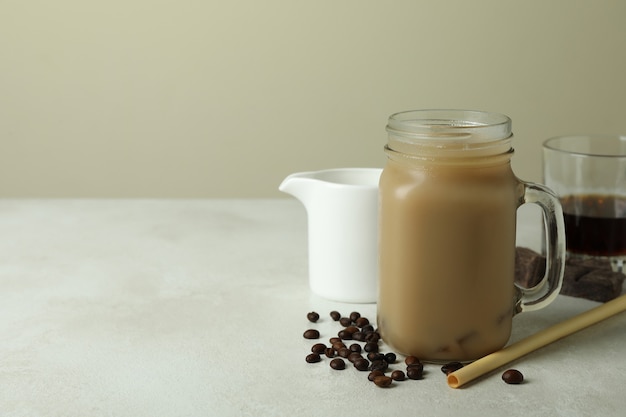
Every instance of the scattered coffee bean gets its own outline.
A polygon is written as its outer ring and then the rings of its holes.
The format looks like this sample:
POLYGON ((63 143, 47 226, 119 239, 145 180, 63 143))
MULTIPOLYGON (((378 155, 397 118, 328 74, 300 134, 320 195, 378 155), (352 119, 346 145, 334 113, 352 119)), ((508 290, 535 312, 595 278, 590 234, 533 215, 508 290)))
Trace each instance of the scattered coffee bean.
POLYGON ((367 359, 360 357, 360 358, 354 361, 353 363, 355 368, 360 371, 367 371, 369 368, 369 362, 367 359))
POLYGON ((353 339, 352 334, 351 332, 344 330, 342 330, 338 332, 338 336, 343 340, 351 340, 353 339))
POLYGON ((331 358, 335 357, 336 353, 335 349, 331 347, 325 349, 324 353, 326 357, 331 358))
POLYGON ((330 316, 334 321, 338 321, 341 317, 340 313, 337 311, 332 311, 330 312, 330 316))
POLYGON ((319 354, 315 353, 312 353, 306 356, 306 362, 309 363, 313 363, 320 362, 321 359, 319 354))
POLYGON ((348 326, 343 330, 352 334, 359 332, 359 328, 355 326, 348 326))
POLYGON ((330 367, 336 370, 341 370, 345 369, 345 362, 343 359, 339 358, 335 358, 330 361, 330 367))
POLYGON ((502 379, 505 383, 510 384, 520 384, 522 383, 524 379, 523 374, 519 371, 515 369, 510 369, 505 371, 502 375, 502 379))
POLYGON ((388 352, 390 353, 386 353, 384 356, 385 361, 389 363, 390 364, 395 363, 395 362, 397 358, 396 354, 392 352, 388 352))
POLYGON ((309 329, 305 331, 303 335, 305 339, 318 339, 320 336, 319 331, 315 329, 309 329))
POLYGON ((384 376, 376 376, 373 381, 377 386, 385 388, 390 386, 391 385, 393 381, 391 377, 386 376, 382 375, 384 376))
POLYGON ((357 360, 363 358, 360 353, 355 352, 351 352, 348 356, 347 359, 352 363, 353 363, 357 360))
POLYGON ((337 351, 339 351, 341 349, 346 347, 346 345, 342 342, 336 342, 338 343, 333 343, 332 347, 337 351))
POLYGON ((373 381, 375 377, 380 376, 384 376, 384 374, 382 371, 378 370, 372 370, 368 375, 368 379, 369 381, 373 381))
POLYGON ((371 342, 367 342, 364 347, 363 349, 367 352, 378 352, 379 348, 377 343, 371 342))
POLYGON ((446 364, 445 364, 441 367, 441 371, 445 374, 447 375, 463 367, 463 364, 459 362, 450 362, 446 364))
POLYGON ((364 342, 366 334, 361 331, 356 331, 358 332, 353 333, 352 338, 357 341, 364 342))
POLYGON ((321 343, 315 343, 311 348, 311 350, 313 353, 322 354, 326 349, 327 348, 325 344, 321 343))
POLYGON ((360 313, 358 312, 354 311, 350 313, 349 318, 354 322, 361 317, 360 313))
POLYGON ((420 361, 417 357, 413 356, 407 356, 405 359, 405 364, 407 365, 411 365, 416 363, 420 363, 420 361))
POLYGON ((407 377, 412 380, 418 380, 422 378, 423 374, 423 366, 417 365, 412 365, 407 367, 406 374, 407 377))
POLYGON ((347 317, 343 317, 339 319, 340 324, 345 327, 347 327, 351 325, 352 324, 352 320, 349 318, 347 317))
POLYGON ((394 370, 391 374, 391 378, 396 381, 402 381, 406 379, 405 373, 401 370, 394 370))
POLYGON ((362 326, 361 331, 365 333, 374 332, 374 327, 370 324, 366 324, 368 325, 362 326))
POLYGON ((357 344, 358 343, 354 343, 350 345, 349 348, 352 352, 356 352, 359 353, 363 350, 362 349, 361 345, 357 344))
POLYGON ((319 314, 318 313, 313 311, 314 312, 309 312, 307 315, 307 319, 311 322, 317 322, 319 318, 319 314))
POLYGON ((370 361, 383 360, 384 360, 384 355, 378 352, 368 352, 367 357, 370 361))
POLYGON ((369 320, 365 317, 360 317, 355 320, 354 321, 356 326, 360 328, 362 328, 367 325, 369 325, 369 320))
POLYGON ((332 345, 336 343, 342 343, 342 342, 341 338, 337 337, 331 337, 329 340, 330 344, 332 345))
POLYGON ((378 343, 378 342, 380 339, 380 335, 376 332, 370 332, 366 334, 365 341, 368 342, 378 343))
POLYGON ((338 356, 342 357, 343 358, 347 358, 351 352, 348 348, 345 347, 341 347, 337 352, 338 356))
POLYGON ((376 360, 371 362, 370 366, 370 370, 375 371, 373 370, 378 370, 383 372, 387 370, 388 368, 388 364, 386 361, 382 360, 376 360))

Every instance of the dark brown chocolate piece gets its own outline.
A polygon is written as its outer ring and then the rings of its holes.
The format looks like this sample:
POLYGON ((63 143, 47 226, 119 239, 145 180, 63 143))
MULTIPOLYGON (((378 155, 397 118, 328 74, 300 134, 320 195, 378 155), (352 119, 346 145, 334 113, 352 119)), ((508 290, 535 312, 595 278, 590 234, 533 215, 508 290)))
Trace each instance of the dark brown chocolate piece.
POLYGON ((515 264, 515 279, 517 284, 524 288, 530 288, 537 284, 545 274, 545 257, 528 248, 522 247, 516 247, 515 264))
MULTIPOLYGON (((596 259, 568 259, 566 263, 561 294, 601 302, 605 302, 615 298, 621 294, 623 282, 625 277, 622 273, 614 272, 608 262, 596 259)), ((517 284, 526 288, 532 287, 543 277, 545 269, 545 257, 527 248, 517 247, 516 252, 515 280, 517 284)))
POLYGON ((569 258, 566 264, 565 272, 561 294, 589 299, 594 301, 605 302, 618 297, 622 291, 622 287, 625 276, 621 273, 615 272, 612 270, 609 262, 595 259, 575 260, 569 258))

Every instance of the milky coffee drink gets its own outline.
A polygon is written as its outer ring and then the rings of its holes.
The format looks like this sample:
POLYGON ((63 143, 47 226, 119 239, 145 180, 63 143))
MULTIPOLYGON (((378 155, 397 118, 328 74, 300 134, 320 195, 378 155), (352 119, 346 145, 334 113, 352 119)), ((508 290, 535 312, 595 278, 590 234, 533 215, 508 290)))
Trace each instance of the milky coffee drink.
POLYGON ((560 287, 564 257, 563 219, 557 198, 544 187, 523 182, 516 178, 510 167, 511 143, 510 119, 504 115, 469 111, 428 110, 399 113, 390 117, 388 128, 389 140, 386 149, 388 160, 380 179, 379 258, 380 267, 378 311, 378 326, 383 339, 397 351, 428 361, 471 361, 502 348, 510 337, 512 318, 516 312, 544 307, 556 296, 560 287), (522 203, 539 201, 551 227, 547 239, 550 249, 548 271, 543 280, 546 290, 531 292, 514 286, 516 210, 522 203))

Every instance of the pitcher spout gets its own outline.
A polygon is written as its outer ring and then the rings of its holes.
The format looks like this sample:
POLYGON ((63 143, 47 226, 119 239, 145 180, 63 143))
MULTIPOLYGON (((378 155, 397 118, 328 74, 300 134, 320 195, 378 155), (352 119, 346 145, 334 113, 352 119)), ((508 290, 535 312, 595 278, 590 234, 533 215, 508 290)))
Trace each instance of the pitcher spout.
POLYGON ((306 206, 309 200, 314 186, 317 181, 312 178, 310 172, 293 173, 286 177, 279 186, 279 190, 291 195, 300 201, 306 206))

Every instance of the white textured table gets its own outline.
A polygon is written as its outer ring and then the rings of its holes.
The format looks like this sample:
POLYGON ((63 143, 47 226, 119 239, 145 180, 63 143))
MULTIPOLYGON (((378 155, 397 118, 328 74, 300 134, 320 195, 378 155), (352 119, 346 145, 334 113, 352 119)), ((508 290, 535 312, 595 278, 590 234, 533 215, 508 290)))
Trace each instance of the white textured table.
MULTIPOLYGON (((460 390, 450 389, 436 365, 427 366, 424 380, 399 382, 391 389, 378 388, 352 367, 340 372, 330 369, 327 361, 308 365, 304 359, 312 343, 301 336, 307 327, 318 327, 324 341, 339 328, 327 315, 334 308, 345 314, 356 310, 374 320, 376 306, 331 303, 310 295, 307 285, 306 212, 296 200, 0 200, 0 416, 226 416, 421 415, 618 416, 626 411, 626 316, 620 315, 542 349, 512 364, 526 375, 526 382, 518 387, 502 383, 499 370, 460 390), (314 326, 306 320, 306 312, 317 310, 323 318, 314 326)), ((589 301, 560 296, 549 308, 515 317, 514 341, 596 305, 589 301)), ((532 247, 536 243, 523 220, 519 239, 532 247)))

